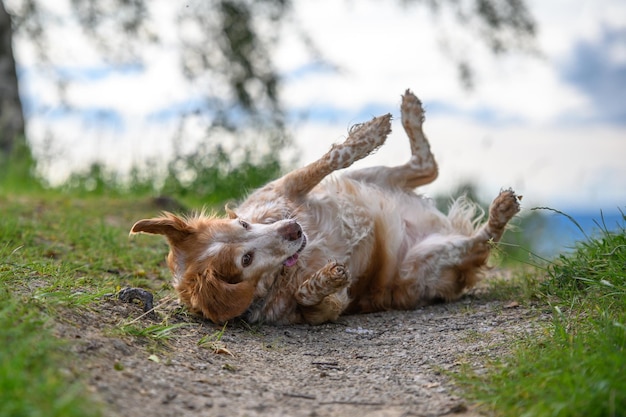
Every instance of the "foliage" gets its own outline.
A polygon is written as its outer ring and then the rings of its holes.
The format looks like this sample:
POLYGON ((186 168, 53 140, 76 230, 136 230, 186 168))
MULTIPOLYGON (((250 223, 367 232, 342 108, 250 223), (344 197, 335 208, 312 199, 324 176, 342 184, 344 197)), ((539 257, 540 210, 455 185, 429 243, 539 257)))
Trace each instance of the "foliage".
POLYGON ((161 190, 161 194, 185 197, 192 196, 206 204, 216 204, 235 199, 239 199, 252 189, 258 188, 266 183, 279 177, 281 173, 281 165, 277 155, 271 153, 255 161, 251 150, 245 148, 243 158, 239 161, 235 161, 220 145, 213 149, 201 149, 186 155, 182 155, 177 151, 175 158, 168 166, 168 172, 161 190))
POLYGON ((626 274, 626 231, 623 226, 614 234, 605 230, 602 236, 579 243, 576 252, 561 257, 548 268, 548 277, 542 284, 541 295, 549 303, 553 317, 551 325, 543 329, 544 333, 519 341, 511 357, 492 363, 487 373, 479 375, 467 370, 459 379, 475 398, 500 415, 515 416, 617 416, 626 414, 626 274))
POLYGON ((600 237, 584 241, 579 243, 576 252, 568 256, 561 255, 558 260, 550 269, 551 280, 547 283, 547 291, 558 295, 570 293, 574 294, 581 292, 592 297, 615 297, 619 300, 626 301, 626 295, 623 291, 626 287, 626 271, 624 267, 626 263, 626 231, 623 226, 617 233, 610 233, 606 231, 600 237))
MULTIPOLYGON (((521 51, 532 54, 537 54, 535 43, 535 37, 537 30, 537 25, 525 2, 521 0, 472 0, 468 1, 448 0, 431 0, 426 3, 435 14, 441 14, 445 10, 456 19, 458 26, 468 32, 450 39, 445 39, 452 34, 444 34, 444 51, 456 65, 459 79, 467 89, 473 89, 475 76, 474 72, 472 51, 476 39, 480 39, 494 55, 500 55, 514 51, 521 51)), ((423 0, 402 0, 407 5, 423 3, 423 0)))
MULTIPOLYGON (((279 76, 270 59, 271 49, 275 46, 280 28, 290 9, 290 2, 281 0, 236 1, 231 0, 213 0, 206 2, 191 2, 182 7, 173 8, 177 11, 178 33, 177 46, 181 51, 181 71, 198 90, 204 92, 193 106, 180 111, 181 120, 199 115, 205 116, 202 121, 210 127, 208 133, 215 133, 216 126, 234 132, 251 127, 284 133, 283 116, 277 93, 279 76)), ((153 6, 142 0, 134 1, 115 0, 111 2, 94 2, 90 0, 71 0, 73 15, 101 55, 104 62, 114 67, 133 66, 141 69, 146 56, 151 53, 150 45, 167 42, 154 26, 153 6)), ((72 75, 63 64, 55 61, 55 57, 49 55, 47 31, 59 24, 63 24, 63 18, 43 2, 33 1, 17 2, 12 11, 13 24, 19 35, 28 37, 39 54, 39 60, 48 66, 51 77, 57 81, 63 105, 71 110, 73 104, 64 99, 65 90, 72 80, 72 75)))
POLYGON ((241 199, 246 193, 279 177, 283 171, 277 155, 272 154, 255 159, 250 149, 245 149, 242 160, 234 161, 220 145, 214 148, 201 147, 197 151, 184 155, 177 151, 172 161, 168 164, 165 175, 153 166, 143 171, 137 167, 132 168, 130 178, 124 178, 114 171, 99 163, 93 163, 86 172, 74 172, 60 188, 65 191, 78 196, 146 196, 155 195, 168 196, 186 201, 196 205, 217 205, 228 201, 241 199))
MULTIPOLYGON (((199 186, 198 194, 222 185, 210 185, 218 177, 227 190, 218 190, 214 200, 237 197, 231 190, 240 190, 241 186, 232 187, 237 180, 249 178, 253 184, 263 182, 280 170, 280 155, 293 145, 284 125, 284 114, 278 99, 278 76, 270 57, 283 21, 290 10, 290 2, 281 0, 235 1, 231 0, 214 0, 207 2, 192 2, 176 8, 179 28, 176 41, 181 57, 181 71, 199 93, 193 103, 176 111, 180 121, 180 136, 186 136, 190 123, 207 127, 199 149, 194 150, 187 156, 178 155, 168 169, 167 192, 183 191, 180 185, 199 186), (224 169, 224 152, 221 146, 224 141, 255 157, 228 161, 228 169, 224 169), (189 170, 193 168, 194 181, 187 181, 189 170), (231 183, 222 180, 232 177, 225 174, 233 174, 231 183)), ((71 0, 72 15, 69 19, 75 18, 101 55, 104 62, 112 67, 141 67, 145 57, 151 53, 150 45, 171 42, 154 29, 154 6, 143 1, 94 2, 89 0, 71 0)), ((64 111, 74 111, 72 102, 67 98, 66 89, 73 79, 72 70, 49 53, 49 33, 65 19, 55 9, 41 1, 18 1, 11 4, 12 25, 19 39, 26 37, 38 53, 39 62, 46 68, 52 82, 56 80, 60 105, 64 111)), ((67 188, 92 191, 99 194, 114 190, 124 183, 117 174, 105 169, 101 163, 95 162, 87 172, 74 173, 68 181, 67 188)), ((138 185, 136 175, 128 188, 154 189, 159 184, 143 182, 138 185)))

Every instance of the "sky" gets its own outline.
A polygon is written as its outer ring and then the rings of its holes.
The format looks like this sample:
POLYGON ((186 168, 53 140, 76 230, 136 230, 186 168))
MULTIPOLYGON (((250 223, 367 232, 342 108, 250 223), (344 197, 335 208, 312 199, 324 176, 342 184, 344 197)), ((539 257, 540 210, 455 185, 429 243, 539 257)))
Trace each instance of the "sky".
MULTIPOLYGON (((300 163, 312 162, 332 145, 345 139, 350 126, 390 111, 394 117, 393 131, 384 146, 375 154, 357 163, 355 167, 403 164, 409 157, 408 143, 399 122, 400 95, 409 87, 422 101, 426 109, 425 129, 441 173, 435 183, 418 190, 428 195, 447 194, 460 182, 474 181, 482 198, 491 199, 502 188, 512 187, 523 196, 525 207, 547 206, 564 211, 615 211, 626 206, 626 2, 619 0, 532 0, 527 2, 538 23, 538 45, 542 56, 515 54, 495 58, 476 41, 456 29, 450 16, 434 17, 425 7, 399 6, 400 2, 318 0, 317 2, 295 1, 295 25, 288 26, 273 59, 283 78, 280 95, 289 114, 294 116, 289 127, 299 148, 300 163), (453 62, 441 51, 444 42, 450 49, 464 52, 471 60, 476 72, 475 88, 469 92, 460 84, 453 62), (308 34, 335 71, 312 58, 289 31, 296 27, 308 34)), ((24 39, 16 45, 21 93, 28 110, 27 132, 37 154, 47 156, 41 172, 54 182, 67 177, 69 167, 82 167, 96 159, 123 169, 148 157, 167 157, 171 152, 171 137, 177 125, 165 116, 192 102, 197 92, 180 75, 172 18, 184 2, 152 2, 155 27, 159 28, 162 45, 147 47, 145 65, 111 68, 102 63, 89 42, 77 35, 77 26, 67 22, 52 33, 51 49, 59 62, 67 62, 66 72, 73 80, 66 93, 75 111, 60 111, 58 92, 37 66, 32 49, 24 39)), ((49 0, 47 8, 59 15, 69 14, 69 2, 49 0)))

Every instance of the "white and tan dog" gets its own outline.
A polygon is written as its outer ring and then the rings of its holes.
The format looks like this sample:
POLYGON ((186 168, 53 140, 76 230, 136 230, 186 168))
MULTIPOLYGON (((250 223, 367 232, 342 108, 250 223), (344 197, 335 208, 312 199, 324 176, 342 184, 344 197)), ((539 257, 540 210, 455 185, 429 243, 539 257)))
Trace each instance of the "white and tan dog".
POLYGON ((192 310, 215 322, 222 322, 241 316, 250 322, 291 323, 304 322, 316 324, 334 320, 341 314, 370 312, 392 309, 411 309, 434 302, 454 300, 476 283, 487 260, 492 243, 500 239, 508 222, 519 210, 518 199, 512 190, 502 191, 491 204, 487 223, 479 225, 480 210, 462 197, 453 203, 447 216, 438 211, 431 201, 413 192, 416 187, 432 182, 438 176, 438 168, 422 130, 424 118, 420 101, 408 89, 402 100, 402 124, 410 140, 411 158, 406 164, 394 167, 376 167, 348 172, 324 180, 328 175, 365 157, 382 145, 390 131, 390 114, 382 116, 352 128, 346 142, 334 146, 317 161, 292 172, 254 192, 235 210, 227 209, 226 219, 201 214, 185 219, 166 212, 162 217, 138 221, 130 231, 165 235, 170 245, 168 260, 181 301, 192 310))

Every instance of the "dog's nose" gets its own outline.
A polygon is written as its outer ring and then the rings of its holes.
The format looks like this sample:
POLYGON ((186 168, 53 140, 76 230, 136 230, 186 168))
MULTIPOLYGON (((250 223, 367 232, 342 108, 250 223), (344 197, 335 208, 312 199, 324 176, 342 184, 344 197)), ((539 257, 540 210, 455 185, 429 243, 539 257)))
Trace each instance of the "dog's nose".
POLYGON ((294 241, 301 238, 302 234, 302 229, 300 225, 296 222, 292 221, 281 226, 278 230, 279 235, 289 241, 294 241))

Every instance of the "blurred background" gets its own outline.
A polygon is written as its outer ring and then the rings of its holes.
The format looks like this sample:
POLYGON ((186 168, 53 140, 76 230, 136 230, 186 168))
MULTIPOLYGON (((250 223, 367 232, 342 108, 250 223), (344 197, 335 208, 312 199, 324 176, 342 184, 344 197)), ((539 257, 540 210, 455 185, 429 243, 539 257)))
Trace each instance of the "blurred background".
POLYGON ((0 0, 0 185, 9 191, 32 186, 78 192, 168 196, 211 204, 236 198, 295 166, 308 163, 345 138, 350 126, 387 112, 394 114, 393 132, 382 149, 356 166, 403 164, 410 154, 399 120, 400 95, 409 87, 423 102, 427 112, 425 129, 440 167, 440 178, 420 191, 445 206, 451 197, 465 191, 487 205, 501 188, 513 187, 523 198, 523 230, 516 239, 542 256, 553 256, 598 229, 616 230, 626 205, 626 2, 619 0, 357 0, 189 0, 0 0))

